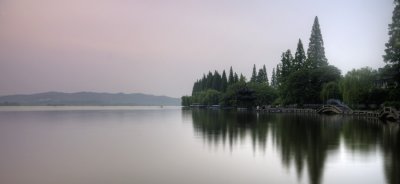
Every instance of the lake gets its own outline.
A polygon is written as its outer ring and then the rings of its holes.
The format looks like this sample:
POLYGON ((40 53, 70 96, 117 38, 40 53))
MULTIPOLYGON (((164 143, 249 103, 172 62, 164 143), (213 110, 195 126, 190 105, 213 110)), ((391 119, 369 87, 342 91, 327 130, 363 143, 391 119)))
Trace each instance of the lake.
POLYGON ((331 183, 359 183, 368 184, 387 183, 392 184, 400 182, 400 141, 399 126, 394 124, 385 124, 377 120, 345 116, 336 116, 289 114, 273 114, 250 112, 237 112, 206 110, 182 110, 177 107, 0 107, 0 184, 97 184, 102 183, 125 184, 168 184, 275 183, 302 183, 306 184, 331 183))

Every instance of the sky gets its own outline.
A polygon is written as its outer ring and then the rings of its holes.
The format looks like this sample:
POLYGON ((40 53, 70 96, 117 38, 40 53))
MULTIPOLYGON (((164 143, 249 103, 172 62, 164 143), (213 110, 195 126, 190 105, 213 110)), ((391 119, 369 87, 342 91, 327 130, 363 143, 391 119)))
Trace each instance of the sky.
POLYGON ((289 48, 294 54, 299 38, 307 51, 313 20, 318 16, 328 62, 341 70, 343 75, 350 70, 368 66, 375 69, 384 66, 382 57, 388 37, 388 28, 394 6, 392 0, 248 0, 77 0, 0 0, 0 95, 27 94, 50 91, 73 92, 87 91, 102 92, 144 93, 177 97, 191 93, 193 83, 206 72, 228 70, 231 65, 234 71, 242 73, 249 79, 254 63, 258 68, 265 64, 270 77, 273 68, 279 63, 281 54, 289 48))

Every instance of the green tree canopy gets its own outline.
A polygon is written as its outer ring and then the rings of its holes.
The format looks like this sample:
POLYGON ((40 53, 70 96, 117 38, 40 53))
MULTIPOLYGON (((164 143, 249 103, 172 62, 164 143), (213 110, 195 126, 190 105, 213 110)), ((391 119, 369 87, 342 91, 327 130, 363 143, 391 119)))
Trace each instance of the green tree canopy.
POLYGON ((345 103, 355 107, 355 105, 366 102, 368 99, 369 92, 373 89, 374 89, 374 81, 377 75, 377 72, 368 67, 367 67, 359 69, 350 71, 349 71, 340 82, 339 85, 343 100, 345 103))

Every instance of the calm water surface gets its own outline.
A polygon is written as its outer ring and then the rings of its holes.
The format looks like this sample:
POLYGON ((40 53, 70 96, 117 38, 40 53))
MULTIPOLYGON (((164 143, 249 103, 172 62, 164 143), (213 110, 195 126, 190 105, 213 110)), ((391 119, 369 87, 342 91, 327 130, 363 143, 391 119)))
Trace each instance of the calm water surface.
POLYGON ((285 114, 261 114, 245 112, 232 112, 197 110, 183 110, 171 107, 0 107, 0 184, 100 184, 104 183, 123 184, 188 184, 205 183, 209 184, 232 183, 362 183, 388 183, 392 184, 400 182, 400 141, 399 126, 392 124, 384 124, 380 121, 338 116, 303 115, 285 114))

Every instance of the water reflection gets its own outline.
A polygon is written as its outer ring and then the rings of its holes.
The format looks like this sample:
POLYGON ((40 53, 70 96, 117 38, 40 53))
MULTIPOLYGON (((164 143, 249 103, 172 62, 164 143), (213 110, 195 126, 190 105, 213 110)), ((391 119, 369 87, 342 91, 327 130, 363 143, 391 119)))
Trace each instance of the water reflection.
POLYGON ((346 116, 330 116, 308 115, 284 114, 268 114, 248 112, 216 111, 208 110, 183 111, 184 116, 191 114, 194 130, 198 134, 207 142, 216 146, 225 145, 227 142, 231 148, 239 141, 250 135, 252 141, 253 147, 258 147, 262 149, 267 149, 268 137, 279 152, 282 160, 282 165, 287 168, 294 166, 299 179, 302 178, 303 169, 306 169, 310 183, 317 184, 322 182, 324 171, 324 166, 328 157, 335 154, 339 151, 342 138, 345 149, 351 152, 359 154, 369 154, 379 150, 383 152, 384 160, 384 165, 387 183, 392 184, 400 182, 400 154, 399 149, 400 147, 399 126, 392 124, 384 124, 376 120, 369 120, 361 118, 354 118, 346 116))

